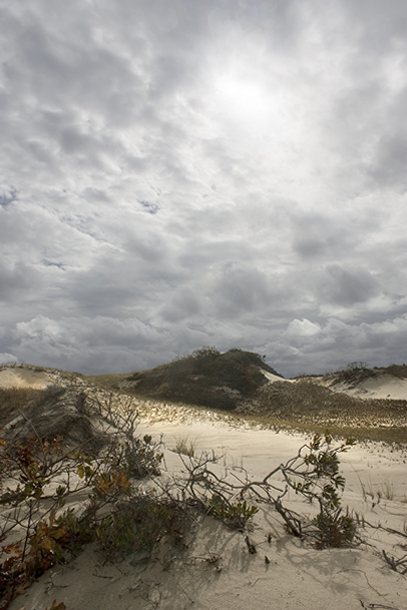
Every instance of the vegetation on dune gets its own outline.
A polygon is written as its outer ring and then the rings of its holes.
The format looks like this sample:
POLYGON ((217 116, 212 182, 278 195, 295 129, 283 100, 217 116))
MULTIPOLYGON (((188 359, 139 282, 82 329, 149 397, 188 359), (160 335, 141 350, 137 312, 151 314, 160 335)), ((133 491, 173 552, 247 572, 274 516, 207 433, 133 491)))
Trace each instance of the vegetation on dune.
POLYGON ((304 429, 320 432, 328 427, 343 437, 350 433, 361 439, 370 439, 401 443, 406 443, 407 400, 367 399, 332 390, 341 383, 353 388, 365 380, 383 374, 395 375, 399 378, 407 377, 407 365, 394 365, 381 369, 369 369, 364 362, 351 362, 344 370, 324 376, 316 379, 311 376, 305 376, 294 381, 284 380, 268 383, 264 372, 277 374, 259 355, 234 349, 222 354, 214 348, 204 348, 188 356, 150 370, 133 374, 120 383, 122 390, 144 397, 184 404, 207 407, 214 410, 230 412, 241 416, 258 418, 260 423, 274 427, 304 429))
MULTIPOLYGON (((35 424, 42 421, 37 412, 49 413, 50 400, 62 397, 72 400, 68 391, 52 389, 35 396, 36 406, 32 419, 24 412, 24 420, 31 424, 23 433, 13 437, 13 428, 6 428, 0 438, 0 582, 1 610, 5 610, 15 596, 24 593, 33 580, 56 563, 65 563, 90 542, 96 542, 105 560, 114 561, 129 553, 152 549, 164 536, 182 553, 184 537, 192 524, 209 515, 243 532, 247 524, 256 514, 260 504, 270 505, 281 516, 287 532, 310 540, 320 547, 350 545, 357 539, 356 521, 342 510, 339 494, 345 483, 339 472, 339 455, 352 444, 347 441, 335 447, 330 437, 315 437, 313 441, 302 446, 293 458, 271 470, 261 481, 251 481, 248 475, 243 479, 220 468, 216 457, 204 453, 197 457, 195 451, 180 452, 185 474, 176 480, 159 483, 163 455, 159 444, 154 444, 150 436, 136 437, 137 414, 130 403, 125 412, 118 410, 111 396, 106 395, 104 400, 90 393, 81 415, 85 419, 93 409, 92 419, 102 418, 106 427, 104 442, 94 442, 85 435, 81 446, 73 447, 74 433, 67 439, 49 432, 39 434, 35 424), (290 490, 317 505, 318 511, 314 518, 295 513, 284 505, 290 490)), ((76 418, 70 424, 83 434, 88 432, 76 418)), ((79 402, 83 401, 82 391, 76 390, 79 402)), ((53 403, 55 408, 63 409, 61 401, 53 403)), ((255 547, 248 544, 249 552, 255 552, 255 547)))
POLYGON ((311 539, 318 548, 346 546, 354 542, 357 535, 356 519, 342 510, 340 492, 344 489, 345 481, 339 472, 340 461, 339 454, 347 451, 355 442, 350 438, 335 447, 332 437, 315 435, 312 441, 301 446, 296 456, 274 468, 261 480, 252 480, 247 474, 243 479, 233 472, 233 478, 222 477, 210 467, 217 462, 217 458, 204 453, 197 459, 180 457, 187 473, 183 486, 188 495, 208 514, 220 519, 230 526, 244 531, 247 522, 257 513, 259 505, 264 504, 273 507, 282 518, 286 531, 297 537, 311 539), (300 495, 309 503, 315 503, 318 507, 318 513, 314 518, 306 517, 285 507, 285 499, 291 490, 300 495))
MULTIPOLYGON (((14 430, 6 427, 0 438, 0 547, 1 551, 0 570, 0 609, 4 610, 15 596, 22 594, 35 578, 57 563, 64 563, 79 552, 89 542, 98 541, 109 558, 117 555, 121 548, 126 549, 126 536, 136 536, 136 531, 118 530, 124 500, 132 504, 132 518, 136 519, 137 510, 145 514, 147 506, 144 497, 135 492, 133 481, 158 475, 162 456, 149 436, 139 439, 134 435, 136 414, 131 412, 124 416, 113 412, 107 404, 102 414, 107 428, 104 443, 100 443, 99 434, 92 439, 87 436, 85 412, 69 424, 76 431, 68 437, 48 433, 40 435, 31 418, 24 414, 24 420, 30 423, 30 434, 20 434, 15 439, 14 430), (85 496, 80 508, 65 507, 70 502, 76 502, 85 496), (80 435, 83 441, 76 447, 72 447, 72 440, 80 435), (116 543, 120 536, 120 544, 116 543)), ((152 524, 158 513, 158 508, 141 529, 143 545, 154 544, 158 535, 152 524)), ((48 420, 52 425, 52 417, 47 410, 50 391, 42 391, 42 402, 37 395, 36 409, 48 414, 48 420)), ((161 521, 161 536, 168 531, 164 516, 161 521)), ((159 499, 156 506, 168 506, 167 499, 159 499)), ((79 401, 82 393, 77 392, 79 401)))
POLYGON ((400 365, 398 364, 392 364, 387 367, 383 369, 383 372, 394 376, 403 379, 407 378, 407 365, 405 364, 400 365))
POLYGON ((403 426, 406 422, 407 416, 407 401, 401 400, 371 399, 363 399, 343 393, 336 393, 325 387, 306 379, 301 379, 295 383, 276 382, 262 386, 252 400, 243 402, 236 408, 239 413, 253 414, 294 421, 301 423, 326 426, 357 427, 403 426))
POLYGON ((139 395, 225 410, 234 410, 239 400, 243 397, 247 398, 255 394, 258 388, 267 382, 262 370, 278 375, 275 370, 268 366, 258 354, 247 352, 237 349, 233 349, 223 354, 214 348, 206 347, 171 363, 157 367, 153 369, 136 373, 129 377, 122 383, 122 387, 139 395))
POLYGON ((367 363, 362 361, 355 361, 349 363, 342 369, 333 373, 329 373, 325 375, 325 378, 330 381, 332 386, 333 386, 343 383, 350 387, 354 387, 365 380, 379 377, 381 375, 390 375, 402 379, 407 378, 407 365, 403 364, 391 364, 386 367, 377 367, 369 368, 367 363))
POLYGON ((29 388, 0 388, 0 426, 4 426, 18 416, 19 412, 18 409, 25 408, 30 404, 34 404, 36 400, 41 398, 42 394, 42 390, 40 390, 29 388))
MULTIPOLYGON (((294 429, 320 433, 328 428, 339 437, 354 436, 360 440, 381 440, 385 442, 406 444, 407 401, 391 399, 365 399, 339 390, 342 383, 345 388, 358 388, 359 383, 385 375, 401 380, 407 378, 407 366, 403 364, 392 364, 387 367, 370 368, 363 362, 352 362, 342 370, 322 376, 303 376, 295 380, 267 381, 267 372, 279 376, 275 370, 264 362, 264 357, 254 353, 233 349, 223 354, 213 347, 205 347, 175 361, 150 370, 129 374, 82 375, 24 365, 13 365, 13 368, 28 368, 36 372, 44 372, 57 383, 86 390, 90 385, 103 391, 110 390, 123 396, 130 394, 146 399, 164 401, 175 407, 180 404, 208 408, 219 413, 226 411, 232 416, 252 420, 262 425, 280 429, 294 429)), ((3 412, 11 419, 17 415, 12 403, 17 395, 22 405, 35 405, 35 396, 40 396, 40 390, 22 389, 8 395, 9 390, 0 390, 0 419, 3 412)))

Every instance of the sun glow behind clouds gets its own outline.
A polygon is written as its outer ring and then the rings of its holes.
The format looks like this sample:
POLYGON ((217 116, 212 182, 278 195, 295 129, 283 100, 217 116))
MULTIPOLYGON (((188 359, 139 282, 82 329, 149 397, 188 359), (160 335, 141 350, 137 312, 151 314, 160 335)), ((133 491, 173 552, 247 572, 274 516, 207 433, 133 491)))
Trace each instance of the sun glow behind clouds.
POLYGON ((253 54, 253 49, 247 52, 243 49, 237 54, 235 48, 224 48, 223 61, 219 55, 216 61, 212 61, 205 93, 206 107, 213 126, 224 147, 239 165, 241 172, 249 172, 251 180, 273 189, 277 181, 287 192, 287 184, 292 182, 292 166, 296 167, 297 174, 302 174, 307 148, 304 127, 304 107, 289 74, 282 75, 284 66, 266 63, 260 51, 253 54))
POLYGON ((258 145, 265 146, 276 145, 283 146, 292 144, 298 137, 299 123, 295 110, 295 97, 280 80, 270 67, 251 54, 240 53, 238 58, 234 55, 230 60, 226 59, 222 63, 218 62, 212 71, 211 86, 211 104, 213 114, 227 135, 236 138, 242 138, 242 144, 246 145, 248 139, 254 139, 258 145))
POLYGON ((274 105, 262 85, 254 80, 240 75, 228 72, 219 76, 215 85, 217 95, 219 103, 232 118, 240 122, 255 122, 259 124, 264 124, 273 112, 273 105, 276 106, 275 100, 274 105))

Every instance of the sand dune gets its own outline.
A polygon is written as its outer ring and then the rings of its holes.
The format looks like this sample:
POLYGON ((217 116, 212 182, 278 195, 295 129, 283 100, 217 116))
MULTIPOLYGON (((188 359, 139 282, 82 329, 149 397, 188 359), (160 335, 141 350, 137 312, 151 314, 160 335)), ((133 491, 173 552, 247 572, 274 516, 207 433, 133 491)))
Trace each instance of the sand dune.
MULTIPOLYGON (((352 610, 363 608, 391 608, 402 610, 407 608, 407 576, 393 571, 383 559, 383 549, 389 556, 402 557, 406 552, 407 538, 388 531, 405 532, 407 520, 407 449, 372 442, 359 444, 341 458, 342 470, 347 482, 342 504, 366 519, 370 526, 359 529, 363 542, 357 547, 319 550, 307 542, 287 534, 277 513, 262 504, 247 534, 257 553, 249 554, 244 533, 229 530, 211 517, 201 517, 189 536, 187 549, 173 549, 164 539, 158 544, 151 557, 142 554, 132 555, 118 564, 105 564, 91 544, 72 564, 56 566, 41 576, 26 592, 11 603, 10 610, 49 610, 53 600, 65 603, 67 610, 135 609, 180 610, 245 610, 255 608, 259 610, 324 610, 328 608, 352 610), (380 524, 388 530, 375 529, 380 524)), ((183 476, 183 464, 175 449, 180 438, 193 440, 196 456, 202 451, 214 451, 220 458, 219 467, 238 474, 244 469, 250 478, 263 477, 274 467, 292 457, 308 437, 295 433, 277 432, 234 422, 228 417, 202 410, 198 417, 193 409, 135 398, 140 413, 139 434, 147 433, 163 439, 165 468, 162 477, 183 476)), ((16 386, 20 383, 37 387, 55 379, 46 372, 16 369, 0 372, 1 383, 16 386)), ((312 513, 313 509, 292 492, 288 502, 295 511, 312 513)))
POLYGON ((14 366, 12 367, 4 367, 0 372, 0 388, 27 388, 42 389, 50 385, 53 381, 52 376, 43 370, 36 370, 35 368, 18 366, 14 366))
POLYGON ((400 400, 407 400, 407 378, 398 378, 392 375, 384 374, 379 376, 367 379, 358 383, 355 387, 350 387, 349 384, 341 383, 334 386, 330 386, 330 390, 337 392, 344 392, 352 396, 368 399, 370 398, 400 400))

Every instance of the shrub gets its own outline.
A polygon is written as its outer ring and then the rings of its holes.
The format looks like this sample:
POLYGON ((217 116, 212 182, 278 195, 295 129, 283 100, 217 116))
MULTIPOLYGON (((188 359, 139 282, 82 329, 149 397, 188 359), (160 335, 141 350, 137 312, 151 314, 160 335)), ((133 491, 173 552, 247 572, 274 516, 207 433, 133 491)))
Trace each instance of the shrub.
POLYGON ((347 364, 345 369, 339 372, 336 379, 335 383, 345 382, 344 383, 356 384, 366 379, 377 376, 377 371, 368 368, 367 363, 360 361, 355 361, 347 364))
POLYGON ((244 530, 247 523, 258 511, 258 507, 251 505, 250 507, 245 500, 238 502, 229 501, 221 495, 213 494, 208 503, 206 509, 206 513, 222 520, 225 524, 234 529, 244 530))
POLYGON ((318 546, 340 546, 352 542, 356 534, 356 522, 348 515, 342 515, 340 492, 345 487, 345 481, 339 472, 339 454, 348 450, 355 442, 350 438, 335 448, 331 438, 327 433, 324 438, 318 435, 314 436, 312 442, 301 447, 296 456, 273 469, 261 481, 251 481, 247 475, 245 481, 239 481, 235 475, 232 481, 226 474, 222 478, 210 467, 217 462, 217 458, 203 454, 199 460, 188 460, 181 456, 187 475, 183 483, 184 488, 188 493, 205 512, 223 520, 229 525, 241 528, 257 512, 257 508, 252 502, 269 504, 280 514, 289 533, 299 537, 309 537, 316 540, 318 546), (290 489, 303 496, 307 501, 317 503, 319 507, 319 515, 310 521, 285 507, 284 500, 290 489), (277 479, 283 479, 283 483, 277 479))
POLYGON ((191 356, 194 360, 199 361, 209 361, 214 360, 222 354, 218 351, 216 347, 205 346, 192 352, 191 356))
POLYGON ((407 366, 404 364, 400 365, 396 364, 391 364, 385 369, 383 370, 387 373, 400 378, 402 379, 407 378, 407 366))
POLYGON ((73 451, 67 450, 63 437, 45 438, 38 436, 11 442, 0 437, 0 503, 4 508, 0 530, 0 548, 2 552, 0 563, 0 609, 4 610, 15 596, 22 592, 36 578, 55 563, 64 562, 69 555, 78 553, 86 543, 99 539, 103 549, 104 532, 108 541, 112 534, 112 529, 107 526, 109 518, 114 526, 120 514, 119 507, 125 506, 125 501, 132 502, 139 493, 132 480, 158 474, 162 456, 149 435, 141 439, 133 437, 137 413, 132 412, 124 416, 112 413, 111 405, 105 411, 104 415, 109 425, 121 425, 111 436, 111 442, 98 451, 92 443, 93 452, 73 451), (88 499, 85 510, 76 512, 69 508, 64 510, 64 506, 71 496, 79 492, 86 493, 88 499))
POLYGON ((311 524, 316 527, 313 535, 316 540, 316 545, 318 548, 329 547, 334 547, 339 548, 350 544, 354 541, 356 533, 356 523, 352 516, 348 514, 343 515, 341 507, 337 511, 320 512, 311 524))
POLYGON ((100 521, 95 529, 96 535, 105 556, 110 561, 118 560, 131 553, 141 551, 151 551, 154 545, 165 536, 170 536, 174 542, 178 542, 182 540, 186 525, 185 515, 179 503, 167 499, 138 495, 133 495, 130 499, 119 503, 112 512, 100 521))

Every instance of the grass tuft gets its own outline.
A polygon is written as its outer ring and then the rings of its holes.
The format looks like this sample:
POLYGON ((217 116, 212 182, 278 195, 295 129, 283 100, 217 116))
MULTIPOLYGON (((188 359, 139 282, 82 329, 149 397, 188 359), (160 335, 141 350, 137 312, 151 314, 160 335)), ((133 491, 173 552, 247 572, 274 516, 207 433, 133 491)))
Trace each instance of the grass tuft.
POLYGON ((175 452, 179 454, 185 455, 189 457, 194 457, 196 453, 197 445, 197 440, 190 440, 188 436, 181 436, 176 438, 175 452))

